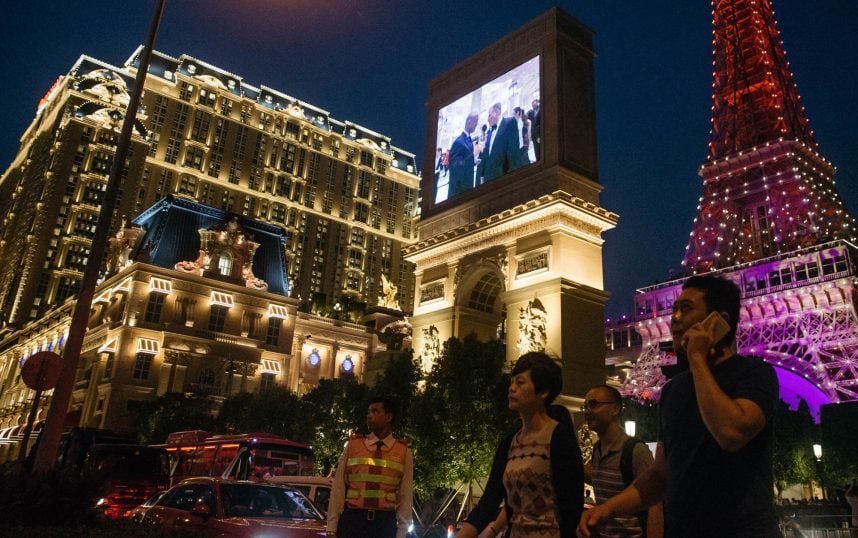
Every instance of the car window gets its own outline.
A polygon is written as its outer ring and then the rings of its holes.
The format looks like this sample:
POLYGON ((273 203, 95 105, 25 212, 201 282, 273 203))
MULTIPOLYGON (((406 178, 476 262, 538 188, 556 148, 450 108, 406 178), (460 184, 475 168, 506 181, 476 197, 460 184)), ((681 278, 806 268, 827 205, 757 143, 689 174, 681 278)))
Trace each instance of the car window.
POLYGON ((258 484, 222 484, 221 489, 226 517, 272 517, 296 519, 319 519, 320 515, 313 507, 306 497, 296 490, 258 484))
POLYGON ((317 507, 323 511, 327 511, 331 491, 330 488, 318 486, 316 489, 315 497, 313 500, 317 507))
POLYGON ((203 503, 209 506, 212 514, 216 513, 215 499, 211 486, 204 484, 187 484, 175 488, 164 496, 158 505, 183 510, 189 510, 198 504, 203 503))

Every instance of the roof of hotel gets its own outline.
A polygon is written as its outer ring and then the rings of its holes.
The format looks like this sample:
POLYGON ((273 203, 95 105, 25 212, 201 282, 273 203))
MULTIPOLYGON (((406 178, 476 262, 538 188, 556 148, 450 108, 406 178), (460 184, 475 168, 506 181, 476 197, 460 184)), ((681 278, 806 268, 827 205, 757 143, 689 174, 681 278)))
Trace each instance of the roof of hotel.
POLYGON ((253 259, 252 270, 254 275, 267 283, 269 292, 288 295, 287 266, 285 256, 285 243, 288 233, 282 228, 240 215, 227 212, 186 199, 167 195, 132 220, 132 225, 144 228, 145 233, 136 250, 131 257, 135 260, 141 249, 149 249, 149 264, 172 269, 178 262, 197 260, 200 249, 200 230, 226 224, 235 218, 247 237, 259 244, 253 259))

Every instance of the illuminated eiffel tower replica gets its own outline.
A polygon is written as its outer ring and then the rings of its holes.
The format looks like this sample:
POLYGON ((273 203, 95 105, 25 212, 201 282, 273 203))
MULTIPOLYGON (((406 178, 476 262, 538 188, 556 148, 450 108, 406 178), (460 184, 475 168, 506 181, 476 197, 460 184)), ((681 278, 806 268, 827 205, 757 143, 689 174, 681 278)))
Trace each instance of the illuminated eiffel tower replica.
POLYGON ((739 353, 760 356, 778 368, 782 398, 799 396, 816 405, 858 399, 858 318, 856 312, 858 274, 855 221, 844 208, 834 185, 834 166, 819 154, 794 82, 769 0, 713 0, 713 101, 708 158, 698 171, 703 180, 703 191, 682 265, 683 278, 642 289, 635 299, 634 329, 640 335, 642 351, 622 386, 624 394, 641 399, 657 399, 665 380, 661 367, 672 360, 669 352, 671 307, 686 276, 714 271, 738 283, 743 294, 737 345, 739 353))

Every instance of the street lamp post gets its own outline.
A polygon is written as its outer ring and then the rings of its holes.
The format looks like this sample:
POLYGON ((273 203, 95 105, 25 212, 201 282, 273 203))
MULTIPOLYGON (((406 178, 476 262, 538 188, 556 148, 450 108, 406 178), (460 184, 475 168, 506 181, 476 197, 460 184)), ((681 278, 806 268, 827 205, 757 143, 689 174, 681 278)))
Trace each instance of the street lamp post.
POLYGON ((822 461, 823 457, 823 452, 821 444, 816 443, 812 445, 814 455, 816 459, 817 464, 817 472, 819 476, 822 493, 822 499, 827 500, 825 480, 824 465, 822 461))
POLYGON ((126 112, 110 171, 89 253, 89 262, 86 266, 73 312, 58 381, 52 397, 51 404, 39 442, 33 468, 34 474, 43 474, 49 471, 54 465, 61 435, 73 390, 77 367, 94 294, 106 248, 122 175, 131 140, 132 133, 156 37, 166 0, 157 0, 157 6, 151 23, 147 41, 141 52, 134 86, 126 112))

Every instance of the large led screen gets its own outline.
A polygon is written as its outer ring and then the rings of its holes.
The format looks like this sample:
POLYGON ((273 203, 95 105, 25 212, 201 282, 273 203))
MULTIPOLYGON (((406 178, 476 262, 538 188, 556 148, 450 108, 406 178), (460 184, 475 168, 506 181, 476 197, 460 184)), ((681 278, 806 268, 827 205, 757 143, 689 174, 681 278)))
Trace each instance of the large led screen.
POLYGON ((438 117, 434 171, 434 203, 438 204, 476 187, 495 180, 512 171, 535 162, 540 158, 541 143, 540 76, 540 60, 537 56, 443 107, 439 109, 438 117))

